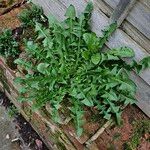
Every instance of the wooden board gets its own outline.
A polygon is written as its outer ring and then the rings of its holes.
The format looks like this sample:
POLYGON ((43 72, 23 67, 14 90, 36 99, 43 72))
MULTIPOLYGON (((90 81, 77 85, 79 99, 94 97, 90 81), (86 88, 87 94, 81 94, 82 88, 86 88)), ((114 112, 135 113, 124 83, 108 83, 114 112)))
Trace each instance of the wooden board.
POLYGON ((112 23, 116 22, 118 26, 119 27, 126 18, 128 15, 131 9, 134 5, 136 1, 137 0, 120 0, 113 12, 113 13, 110 18, 110 23, 112 23))
MULTIPOLYGON (((128 21, 126 20, 125 19, 121 26, 121 29, 126 33, 135 41, 143 48, 149 53, 150 53, 150 40, 136 28, 128 21)), ((107 3, 102 0, 99 1, 97 0, 95 1, 94 2, 95 6, 97 6, 100 10, 101 11, 108 17, 110 17, 112 14, 113 10, 114 9, 110 7, 107 3)))
POLYGON ((145 84, 145 83, 141 78, 137 76, 133 73, 131 78, 135 81, 137 86, 137 90, 136 99, 138 100, 137 103, 136 103, 139 108, 150 118, 150 89, 149 85, 145 84))
POLYGON ((144 4, 149 8, 150 8, 150 1, 148 0, 140 0, 140 2, 144 4))
POLYGON ((150 54, 150 43, 149 45, 150 41, 150 40, 143 35, 140 31, 127 21, 124 21, 123 25, 122 23, 122 28, 124 32, 128 34, 135 42, 136 40, 137 45, 138 44, 143 48, 150 54))
MULTIPOLYGON (((131 11, 126 19, 141 32, 149 39, 150 39, 150 8, 145 5, 142 3, 138 1, 137 1, 135 5, 131 11)), ((104 0, 107 4, 111 6, 113 9, 116 8, 117 4, 118 4, 119 0, 104 0)))

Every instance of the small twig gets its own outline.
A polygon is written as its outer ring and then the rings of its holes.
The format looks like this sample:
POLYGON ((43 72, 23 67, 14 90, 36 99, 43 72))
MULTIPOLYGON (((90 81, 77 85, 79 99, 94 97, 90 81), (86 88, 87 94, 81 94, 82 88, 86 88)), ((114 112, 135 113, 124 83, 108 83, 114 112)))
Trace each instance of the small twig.
MULTIPOLYGON (((88 140, 84 143, 88 146, 94 141, 103 133, 106 128, 113 124, 113 120, 110 120, 106 122, 102 127, 98 129, 96 133, 88 140)), ((126 106, 121 106, 121 110, 125 109, 126 106)))
POLYGON ((99 129, 97 131, 90 139, 85 142, 86 145, 89 145, 94 141, 103 133, 106 128, 112 124, 112 120, 111 120, 109 121, 108 121, 99 129))
POLYGON ((16 139, 11 140, 11 142, 15 142, 21 140, 18 138, 14 138, 16 139))
POLYGON ((1 98, 0 99, 0 107, 2 105, 4 100, 1 98))

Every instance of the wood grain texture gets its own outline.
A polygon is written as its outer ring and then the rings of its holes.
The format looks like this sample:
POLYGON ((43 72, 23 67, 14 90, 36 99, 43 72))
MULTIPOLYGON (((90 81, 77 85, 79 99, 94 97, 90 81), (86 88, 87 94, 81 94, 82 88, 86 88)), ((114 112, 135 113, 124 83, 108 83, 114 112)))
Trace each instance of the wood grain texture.
POLYGON ((113 9, 112 7, 111 7, 105 2, 101 0, 100 1, 98 0, 94 0, 94 6, 97 6, 100 10, 101 11, 108 17, 110 17, 112 15, 113 9))
POLYGON ((119 0, 102 0, 104 1, 114 9, 117 5, 119 2, 119 0))
POLYGON ((129 12, 133 6, 135 4, 136 0, 120 0, 113 12, 112 16, 111 14, 110 23, 111 23, 117 22, 118 28, 124 20, 128 15, 129 12))
MULTIPOLYGON (((150 40, 136 28, 128 21, 126 19, 121 26, 121 29, 126 33, 135 41, 149 53, 150 53, 150 40)), ((113 9, 114 8, 112 8, 105 2, 101 0, 99 0, 101 1, 97 0, 95 1, 94 2, 95 6, 99 6, 97 7, 108 17, 110 17, 112 15, 113 9)))
POLYGON ((141 32, 149 39, 150 39, 150 9, 149 9, 142 4, 141 3, 137 3, 130 13, 129 12, 129 16, 127 18, 128 21, 132 24, 141 32))
POLYGON ((43 9, 45 14, 48 16, 51 15, 53 15, 57 17, 57 19, 62 20, 66 19, 65 18, 64 13, 66 9, 66 7, 61 4, 58 0, 44 0, 44 3, 43 0, 32 0, 33 2, 34 3, 38 5, 42 6, 43 9))
POLYGON ((123 25, 122 23, 122 28, 124 32, 126 32, 135 42, 136 40, 136 43, 140 45, 142 47, 150 54, 150 43, 149 45, 150 41, 148 38, 146 38, 143 34, 142 35, 140 31, 127 21, 124 21, 123 25))
POLYGON ((144 4, 149 8, 150 8, 150 0, 140 0, 140 2, 144 4))
POLYGON ((138 100, 137 103, 136 103, 139 108, 150 118, 150 89, 149 85, 145 84, 145 82, 139 77, 135 74, 133 73, 131 78, 135 81, 137 86, 137 90, 136 99, 138 100))
MULTIPOLYGON (((126 19, 141 32, 149 39, 150 39, 150 8, 145 5, 142 3, 138 1, 137 1, 135 5, 131 11, 126 19)), ((116 8, 117 4, 118 4, 119 0, 104 0, 107 4, 111 6, 113 9, 116 8)))

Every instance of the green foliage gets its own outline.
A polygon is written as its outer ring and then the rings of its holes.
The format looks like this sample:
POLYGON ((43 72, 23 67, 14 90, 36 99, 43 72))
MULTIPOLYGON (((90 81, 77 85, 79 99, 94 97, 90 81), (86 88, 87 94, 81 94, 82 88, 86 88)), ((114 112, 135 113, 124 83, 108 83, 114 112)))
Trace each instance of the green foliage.
MULTIPOLYGON (((130 142, 126 143, 126 147, 130 150, 135 150, 138 146, 140 143, 141 139, 143 135, 148 134, 150 133, 150 124, 149 120, 142 120, 135 122, 133 126, 134 126, 133 133, 132 137, 130 138, 130 142)), ((150 139, 150 138, 148 139, 149 141, 150 139)))
POLYGON ((131 68, 134 68, 137 73, 139 73, 143 70, 150 67, 150 56, 148 56, 144 58, 138 63, 134 61, 133 62, 132 61, 131 68))
POLYGON ((19 47, 18 42, 15 42, 17 41, 13 38, 12 31, 9 29, 7 29, 3 31, 0 35, 0 55, 2 55, 2 56, 7 58, 10 57, 10 56, 15 58, 15 57, 19 55, 19 47))
POLYGON ((134 51, 132 49, 125 47, 124 48, 112 49, 109 53, 109 54, 120 57, 134 57, 134 51))
MULTIPOLYGON (((129 77, 129 70, 134 69, 134 64, 128 65, 121 59, 127 57, 133 57, 134 53, 132 49, 125 47, 109 50, 103 53, 102 49, 112 32, 116 29, 116 24, 111 24, 108 28, 103 31, 103 36, 99 37, 90 30, 90 18, 93 7, 92 3, 89 3, 82 14, 77 18, 74 6, 70 6, 65 14, 66 18, 63 22, 60 22, 52 16, 48 17, 49 25, 50 26, 46 27, 39 23, 35 23, 35 30, 37 34, 37 40, 33 41, 28 41, 25 43, 26 47, 25 49, 29 56, 30 57, 35 60, 34 64, 26 65, 23 60, 16 60, 16 63, 23 65, 26 69, 30 69, 34 74, 28 73, 23 79, 19 78, 17 79, 23 86, 21 92, 22 94, 27 93, 28 97, 25 99, 23 94, 22 100, 36 101, 35 102, 34 108, 39 108, 44 106, 48 102, 50 103, 52 110, 51 116, 56 122, 60 123, 59 113, 62 108, 61 104, 65 103, 66 109, 68 109, 76 127, 78 136, 80 136, 83 131, 82 126, 84 122, 84 107, 95 107, 104 118, 108 120, 114 117, 120 125, 121 115, 121 107, 125 105, 134 103, 135 99, 134 97, 136 90, 136 86, 133 81, 129 77)), ((147 63, 143 60, 146 67, 147 67, 147 63)))
POLYGON ((11 118, 17 115, 18 113, 18 109, 13 105, 8 108, 8 114, 10 118, 11 116, 11 118))
POLYGON ((18 16, 19 19, 22 23, 24 27, 33 27, 35 24, 35 22, 44 22, 45 20, 45 15, 44 17, 42 8, 37 6, 33 4, 31 4, 31 7, 23 10, 18 16))

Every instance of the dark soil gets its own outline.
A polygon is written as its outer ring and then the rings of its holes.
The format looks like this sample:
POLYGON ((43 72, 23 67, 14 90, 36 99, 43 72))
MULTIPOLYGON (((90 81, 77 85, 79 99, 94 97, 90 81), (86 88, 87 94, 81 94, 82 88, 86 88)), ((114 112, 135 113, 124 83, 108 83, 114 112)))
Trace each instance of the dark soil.
MULTIPOLYGON (((27 122, 21 114, 18 113, 13 116, 14 120, 12 121, 14 121, 16 125, 16 129, 18 129, 18 131, 20 134, 25 144, 29 146, 32 150, 48 150, 48 149, 39 136, 36 132, 32 127, 29 122, 27 122)), ((7 111, 10 108, 11 109, 13 105, 10 101, 5 95, 4 93, 0 92, 0 105, 4 106, 6 109, 7 111)), ((19 142, 20 146, 20 148, 22 144, 20 140, 19 142)))

